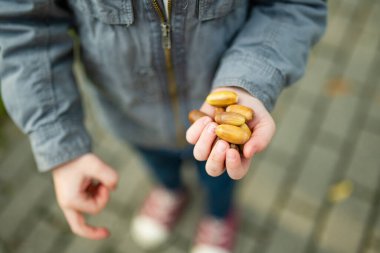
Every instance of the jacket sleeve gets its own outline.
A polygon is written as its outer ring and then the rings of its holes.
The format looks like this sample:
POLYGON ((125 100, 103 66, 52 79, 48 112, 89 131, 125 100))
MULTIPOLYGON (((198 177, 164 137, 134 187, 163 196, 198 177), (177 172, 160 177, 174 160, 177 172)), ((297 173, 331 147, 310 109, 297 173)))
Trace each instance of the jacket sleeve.
POLYGON ((46 0, 0 0, 0 62, 1 92, 6 109, 13 120, 21 130, 29 136, 39 171, 46 171, 90 151, 90 138, 84 127, 80 97, 72 71, 73 55, 73 42, 67 31, 73 22, 70 12, 60 1, 46 0))
POLYGON ((235 86, 243 88, 263 102, 266 108, 271 111, 282 89, 298 80, 303 75, 310 49, 320 38, 325 30, 327 12, 325 0, 258 0, 253 2, 249 17, 229 49, 225 52, 213 82, 213 87, 228 86, 235 86))

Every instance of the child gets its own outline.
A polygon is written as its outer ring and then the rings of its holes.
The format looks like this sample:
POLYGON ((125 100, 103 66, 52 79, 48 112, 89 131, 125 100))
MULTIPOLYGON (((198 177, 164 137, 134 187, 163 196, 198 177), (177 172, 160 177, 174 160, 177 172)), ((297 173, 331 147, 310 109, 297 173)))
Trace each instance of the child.
POLYGON ((197 231, 192 252, 232 252, 237 228, 236 212, 233 206, 234 179, 241 179, 247 172, 252 156, 268 145, 275 130, 275 125, 269 113, 283 88, 295 82, 303 73, 310 48, 319 38, 324 30, 326 15, 325 1, 319 0, 219 0, 175 1, 147 0, 143 1, 121 0, 50 1, 46 0, 12 1, 0 0, 0 64, 3 100, 10 115, 18 126, 29 136, 39 171, 52 171, 58 202, 73 232, 89 239, 102 239, 108 236, 108 229, 88 226, 82 213, 96 214, 104 208, 118 180, 116 172, 91 153, 90 139, 84 126, 80 98, 72 72, 72 41, 67 32, 70 27, 76 29, 81 42, 81 57, 88 76, 92 83, 93 99, 97 105, 97 116, 115 136, 132 144, 141 154, 151 169, 158 185, 149 195, 139 213, 132 222, 132 236, 143 246, 152 249, 166 241, 188 199, 187 192, 179 177, 179 166, 191 149, 185 141, 195 145, 193 151, 201 181, 207 193, 208 207, 197 231), (253 132, 251 139, 244 146, 243 155, 230 148, 225 141, 218 141, 213 148, 215 123, 208 117, 201 118, 189 127, 187 117, 188 111, 197 108, 210 115, 214 114, 212 107, 203 102, 208 93, 215 90, 234 90, 239 96, 239 103, 255 109, 255 119, 248 123, 253 132))

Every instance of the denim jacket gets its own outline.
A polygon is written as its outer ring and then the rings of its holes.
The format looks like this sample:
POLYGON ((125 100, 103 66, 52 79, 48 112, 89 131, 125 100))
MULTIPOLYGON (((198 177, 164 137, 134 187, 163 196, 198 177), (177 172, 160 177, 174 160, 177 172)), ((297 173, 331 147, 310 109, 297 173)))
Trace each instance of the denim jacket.
POLYGON ((303 74, 310 49, 318 40, 324 31, 326 22, 326 2, 321 0, 173 0, 169 15, 164 14, 161 0, 0 0, 0 57, 1 91, 5 105, 12 119, 29 137, 39 170, 45 171, 91 151, 90 138, 84 126, 81 99, 72 70, 73 60, 73 41, 67 30, 76 29, 80 39, 82 61, 91 84, 91 93, 97 106, 97 115, 118 138, 143 146, 175 149, 183 146, 185 130, 188 126, 187 115, 189 111, 199 107, 212 88, 226 86, 241 87, 262 101, 270 112, 283 88, 295 82, 303 74))

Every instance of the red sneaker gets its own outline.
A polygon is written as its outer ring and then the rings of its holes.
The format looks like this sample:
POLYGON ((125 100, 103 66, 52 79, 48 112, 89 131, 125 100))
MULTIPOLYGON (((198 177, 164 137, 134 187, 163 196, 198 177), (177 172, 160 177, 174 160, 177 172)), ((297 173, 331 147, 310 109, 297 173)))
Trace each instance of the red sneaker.
POLYGON ((235 212, 231 212, 225 219, 219 219, 212 217, 207 217, 201 220, 200 224, 197 231, 194 248, 192 248, 191 253, 231 253, 233 250, 236 236, 238 228, 238 220, 237 216, 235 212))
POLYGON ((149 250, 157 247, 166 242, 172 229, 178 220, 188 200, 188 195, 186 191, 173 192, 158 186, 152 190, 146 199, 138 215, 132 220, 131 233, 134 240, 144 249, 149 250))

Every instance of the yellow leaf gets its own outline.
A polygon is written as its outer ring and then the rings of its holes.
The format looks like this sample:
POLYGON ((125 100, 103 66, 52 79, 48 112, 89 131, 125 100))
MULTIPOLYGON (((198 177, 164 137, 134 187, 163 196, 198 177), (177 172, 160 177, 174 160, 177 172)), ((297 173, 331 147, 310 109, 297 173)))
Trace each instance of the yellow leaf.
POLYGON ((353 185, 352 181, 348 180, 343 180, 331 186, 329 192, 328 197, 330 202, 334 203, 338 203, 341 202, 350 197, 353 191, 353 185))

